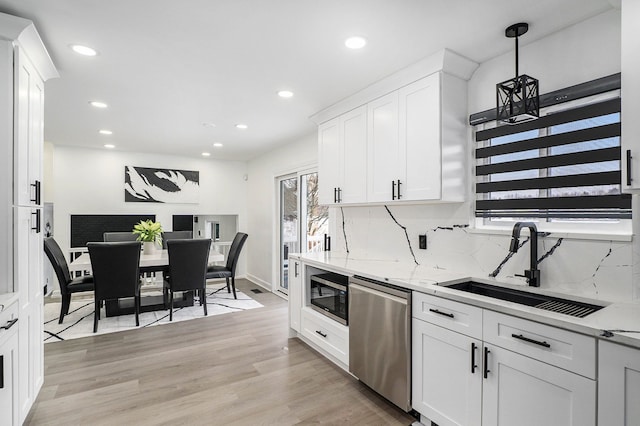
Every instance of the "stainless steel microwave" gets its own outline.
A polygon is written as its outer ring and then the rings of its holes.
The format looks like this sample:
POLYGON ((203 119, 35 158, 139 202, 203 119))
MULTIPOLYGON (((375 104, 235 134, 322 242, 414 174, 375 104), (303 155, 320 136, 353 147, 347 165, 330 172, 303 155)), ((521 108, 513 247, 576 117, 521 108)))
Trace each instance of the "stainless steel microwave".
POLYGON ((325 273, 310 276, 310 302, 313 309, 327 316, 344 325, 348 325, 348 277, 346 276, 334 273, 325 273))

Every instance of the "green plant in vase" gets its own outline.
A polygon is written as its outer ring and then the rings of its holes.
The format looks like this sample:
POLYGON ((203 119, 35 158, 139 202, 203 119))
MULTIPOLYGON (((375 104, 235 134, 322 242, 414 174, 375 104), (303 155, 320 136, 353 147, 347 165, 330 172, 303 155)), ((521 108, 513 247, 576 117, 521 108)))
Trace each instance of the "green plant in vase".
POLYGON ((144 252, 153 251, 156 246, 161 246, 162 242, 162 227, 160 223, 149 220, 143 220, 134 226, 134 227, 132 232, 137 235, 137 241, 142 241, 144 243, 144 252))

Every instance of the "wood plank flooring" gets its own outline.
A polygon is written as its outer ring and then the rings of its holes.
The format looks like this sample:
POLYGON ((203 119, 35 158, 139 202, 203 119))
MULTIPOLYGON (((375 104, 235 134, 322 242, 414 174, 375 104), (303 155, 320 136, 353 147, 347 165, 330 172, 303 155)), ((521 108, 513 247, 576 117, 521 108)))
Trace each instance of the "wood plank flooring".
POLYGON ((287 302, 272 293, 253 294, 250 290, 258 287, 246 280, 237 280, 238 288, 262 303, 266 307, 166 325, 48 344, 45 345, 45 379, 43 388, 24 425, 283 425, 306 424, 364 425, 410 425, 414 419, 391 404, 297 339, 288 339, 287 302))

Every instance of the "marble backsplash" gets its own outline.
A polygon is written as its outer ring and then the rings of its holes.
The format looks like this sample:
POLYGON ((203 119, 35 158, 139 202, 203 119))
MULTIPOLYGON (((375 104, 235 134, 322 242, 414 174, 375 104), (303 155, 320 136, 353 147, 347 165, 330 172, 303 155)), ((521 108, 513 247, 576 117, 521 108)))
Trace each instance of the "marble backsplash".
MULTIPOLYGON (((467 203, 457 204, 349 207, 330 208, 331 222, 335 224, 332 233, 332 252, 346 252, 350 258, 392 260, 414 265, 418 268, 435 268, 461 272, 476 277, 486 277, 491 276, 511 282, 517 281, 526 284, 525 279, 514 276, 528 269, 530 252, 528 232, 524 230, 520 239, 521 247, 516 254, 509 253, 510 235, 480 233, 469 228, 470 207, 467 203), (427 250, 418 249, 418 238, 420 234, 427 234, 427 250)), ((640 293, 635 282, 634 259, 640 257, 631 242, 619 241, 576 239, 568 235, 549 233, 539 238, 538 250, 539 268, 541 272, 541 287, 554 291, 607 301, 630 301, 640 297, 640 293)))

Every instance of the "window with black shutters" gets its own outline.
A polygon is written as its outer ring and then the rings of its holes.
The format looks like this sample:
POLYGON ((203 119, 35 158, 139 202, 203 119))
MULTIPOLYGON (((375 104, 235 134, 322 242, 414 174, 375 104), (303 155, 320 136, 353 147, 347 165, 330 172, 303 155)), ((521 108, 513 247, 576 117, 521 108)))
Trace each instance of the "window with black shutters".
POLYGON ((524 220, 534 220, 538 222, 582 222, 617 223, 631 218, 631 195, 621 194, 620 98, 616 97, 602 101, 580 101, 581 105, 572 104, 551 108, 539 119, 514 125, 506 125, 484 130, 476 130, 476 204, 475 215, 486 224, 524 220))

